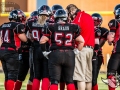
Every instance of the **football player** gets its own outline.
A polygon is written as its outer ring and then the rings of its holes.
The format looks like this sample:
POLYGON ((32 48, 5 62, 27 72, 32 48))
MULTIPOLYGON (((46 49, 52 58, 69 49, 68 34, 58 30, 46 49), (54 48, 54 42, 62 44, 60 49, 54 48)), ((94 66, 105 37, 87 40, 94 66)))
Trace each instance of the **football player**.
POLYGON ((106 28, 102 27, 101 26, 103 20, 101 15, 98 13, 94 13, 93 12, 92 17, 94 21, 94 26, 95 32, 94 30, 95 34, 95 43, 94 52, 92 60, 92 68, 93 66, 92 73, 92 90, 98 90, 97 80, 100 68, 102 64, 103 60, 102 49, 101 50, 102 47, 105 43, 107 39, 108 32, 109 32, 106 28))
POLYGON ((58 84, 60 80, 61 74, 61 68, 63 71, 63 73, 65 81, 67 85, 67 90, 75 90, 74 84, 73 81, 73 75, 75 63, 75 55, 73 51, 74 47, 74 44, 75 40, 78 41, 79 45, 78 44, 78 49, 81 50, 84 44, 84 40, 80 34, 80 30, 78 25, 74 24, 71 24, 67 23, 67 14, 64 9, 58 9, 54 15, 55 21, 55 23, 53 24, 49 24, 47 28, 45 29, 44 30, 44 34, 41 39, 40 42, 40 44, 44 44, 45 43, 49 40, 51 41, 51 45, 50 47, 51 53, 48 55, 49 59, 48 63, 49 65, 49 69, 50 79, 51 83, 50 90, 58 90, 58 84))
POLYGON ((114 47, 113 48, 112 54, 109 60, 107 68, 107 78, 112 80, 112 81, 115 85, 114 87, 113 87, 109 85, 109 90, 115 90, 115 89, 116 84, 115 80, 113 81, 112 78, 116 79, 115 78, 116 72, 120 66, 120 62, 119 58, 120 54, 120 46, 119 48, 120 44, 120 32, 119 34, 120 30, 119 27, 120 29, 120 8, 118 8, 120 5, 117 5, 114 9, 114 13, 115 19, 110 20, 110 23, 109 21, 108 25, 110 29, 110 31, 107 38, 108 38, 108 41, 111 46, 112 42, 114 47))
POLYGON ((48 66, 46 65, 47 61, 44 57, 41 49, 42 46, 39 45, 39 41, 42 35, 42 31, 45 26, 46 22, 47 18, 48 20, 50 10, 49 6, 45 5, 42 5, 38 10, 38 20, 34 20, 33 22, 29 22, 28 24, 29 28, 28 27, 30 34, 32 42, 33 41, 32 45, 34 50, 33 51, 33 61, 34 73, 34 77, 33 81, 32 90, 39 90, 40 86, 40 81, 42 78, 42 90, 48 90, 50 82, 49 84, 49 81, 48 66))
MULTIPOLYGON (((23 80, 24 81, 29 69, 30 66, 30 76, 27 86, 27 90, 32 90, 32 84, 34 73, 33 74, 33 69, 32 65, 33 67, 32 63, 30 63, 30 64, 29 66, 29 62, 31 62, 33 61, 29 61, 29 50, 30 46, 24 45, 22 45, 22 54, 21 52, 22 56, 22 62, 20 64, 19 72, 18 76, 18 80, 16 82, 14 90, 20 90, 22 85, 23 80)), ((29 26, 28 27, 27 23, 30 22, 34 21, 34 19, 37 19, 38 15, 37 11, 33 11, 31 14, 29 19, 27 20, 26 25, 24 24, 26 28, 25 31, 25 32, 27 36, 28 39, 29 37, 29 30, 28 32, 29 28, 28 30, 29 26)), ((32 54, 30 51, 30 56, 32 54)), ((23 44, 22 42, 21 44, 23 44)))
POLYGON ((4 87, 5 85, 5 90, 12 90, 14 89, 15 81, 16 83, 19 67, 19 61, 20 61, 22 57, 21 58, 21 54, 19 54, 21 45, 21 41, 25 42, 26 45, 29 45, 30 44, 30 40, 28 39, 27 38, 25 34, 25 28, 23 24, 22 25, 22 21, 26 21, 24 20, 26 17, 22 10, 14 9, 16 10, 11 11, 9 17, 10 22, 5 23, 1 25, 0 33, 1 35, 2 42, 3 42, 0 49, 0 57, 2 64, 3 69, 5 76, 5 80, 4 87))

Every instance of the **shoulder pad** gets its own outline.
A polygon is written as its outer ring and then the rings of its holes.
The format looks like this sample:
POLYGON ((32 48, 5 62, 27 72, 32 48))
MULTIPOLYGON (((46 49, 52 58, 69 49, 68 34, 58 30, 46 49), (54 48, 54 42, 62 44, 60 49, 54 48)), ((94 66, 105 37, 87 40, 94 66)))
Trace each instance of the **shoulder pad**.
POLYGON ((109 21, 108 26, 110 27, 114 24, 118 22, 114 19, 113 19, 109 21))

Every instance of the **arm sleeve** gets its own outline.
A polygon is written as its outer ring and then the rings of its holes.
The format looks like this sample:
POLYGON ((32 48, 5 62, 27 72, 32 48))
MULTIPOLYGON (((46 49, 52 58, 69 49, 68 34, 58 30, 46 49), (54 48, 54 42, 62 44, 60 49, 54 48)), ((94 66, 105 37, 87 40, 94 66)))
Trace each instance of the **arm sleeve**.
POLYGON ((118 27, 118 22, 114 19, 112 20, 108 23, 109 29, 110 27, 110 32, 116 32, 116 31, 118 27))
POLYGON ((45 26, 43 29, 43 33, 42 31, 43 35, 44 36, 45 36, 49 38, 50 40, 51 30, 50 32, 51 26, 52 25, 47 25, 49 26, 45 26))
POLYGON ((16 26, 15 31, 16 34, 20 34, 25 33, 25 26, 22 24, 20 24, 16 26))
POLYGON ((32 32, 32 30, 30 28, 29 24, 30 24, 28 20, 26 23, 26 30, 30 32, 31 34, 32 32))
POLYGON ((80 28, 77 24, 76 26, 75 24, 76 28, 75 31, 76 29, 75 34, 75 40, 80 34, 80 28))
POLYGON ((101 39, 103 39, 107 40, 107 36, 109 32, 109 30, 105 28, 101 28, 102 30, 102 34, 101 39))

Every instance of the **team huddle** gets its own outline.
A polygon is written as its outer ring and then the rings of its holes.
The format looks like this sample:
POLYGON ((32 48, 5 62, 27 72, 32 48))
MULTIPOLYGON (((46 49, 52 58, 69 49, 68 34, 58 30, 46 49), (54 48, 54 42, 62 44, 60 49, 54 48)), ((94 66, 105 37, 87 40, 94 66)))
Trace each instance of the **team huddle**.
MULTIPOLYGON (((27 85, 26 90, 58 90, 60 87, 60 90, 98 90, 98 86, 97 81, 98 76, 102 63, 104 63, 102 52, 102 48, 106 41, 108 41, 109 45, 114 45, 113 49, 112 54, 108 63, 107 72, 107 79, 115 78, 113 82, 116 84, 115 79, 116 73, 119 77, 120 73, 120 58, 119 60, 120 49, 120 4, 115 6, 114 11, 115 18, 111 20, 108 24, 110 30, 106 29, 105 27, 101 27, 102 21, 103 21, 102 16, 98 13, 94 13, 90 15, 80 10, 75 4, 71 4, 66 7, 65 11, 61 5, 53 5, 51 9, 48 5, 42 5, 38 10, 31 13, 30 18, 26 20, 26 17, 23 11, 19 9, 11 10, 9 17, 9 22, 3 23, 0 27, 0 40, 1 44, 0 51, 0 58, 2 65, 5 77, 4 86, 5 90, 20 90, 22 86, 22 82, 24 81, 29 70, 30 70, 30 76, 27 85)), ((109 90, 114 90, 116 89, 108 85, 109 90)))

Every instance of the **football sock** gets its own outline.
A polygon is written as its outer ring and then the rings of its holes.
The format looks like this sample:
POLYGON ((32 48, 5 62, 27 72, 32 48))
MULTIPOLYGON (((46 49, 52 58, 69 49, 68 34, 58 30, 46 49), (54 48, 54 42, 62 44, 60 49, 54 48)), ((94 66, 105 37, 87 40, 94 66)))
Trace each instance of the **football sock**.
POLYGON ((43 78, 42 81, 42 87, 41 85, 42 89, 43 90, 49 90, 50 83, 49 78, 43 78))
POLYGON ((93 90, 98 90, 98 84, 97 84, 93 86, 92 89, 93 90))
POLYGON ((20 90, 22 85, 22 82, 17 80, 15 84, 15 86, 14 90, 20 90))
POLYGON ((5 90, 14 90, 14 86, 15 82, 12 80, 8 80, 7 83, 6 87, 7 85, 7 89, 5 90))
POLYGON ((60 82, 60 90, 64 90, 65 88, 65 82, 60 82))
POLYGON ((40 80, 37 79, 33 79, 33 81, 32 90, 39 90, 40 84, 40 80))
MULTIPOLYGON (((115 88, 114 88, 109 85, 108 86, 109 90, 115 90, 115 88)), ((108 81, 109 79, 112 80, 110 79, 115 77, 111 75, 110 75, 108 77, 108 81)), ((115 83, 114 84, 116 84, 115 80, 111 82, 115 83)), ((109 84, 110 84, 109 80, 108 83, 109 84)), ((114 85, 114 86, 115 86, 116 85, 114 85)))
POLYGON ((32 85, 28 84, 27 85, 27 90, 32 90, 32 85))
POLYGON ((50 90, 58 90, 58 85, 54 84, 53 83, 50 87, 50 90))
POLYGON ((67 86, 67 90, 75 90, 75 88, 74 84, 68 84, 67 86))

